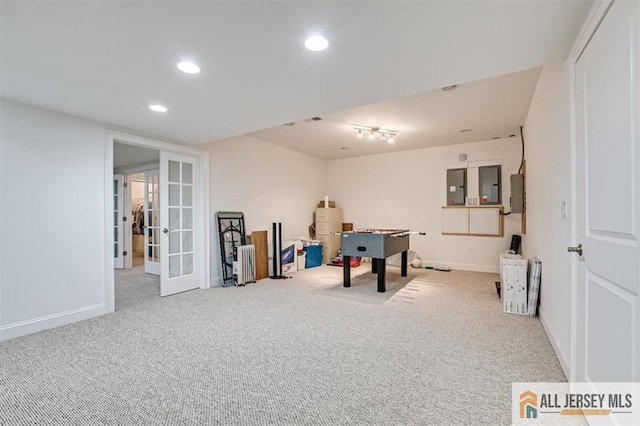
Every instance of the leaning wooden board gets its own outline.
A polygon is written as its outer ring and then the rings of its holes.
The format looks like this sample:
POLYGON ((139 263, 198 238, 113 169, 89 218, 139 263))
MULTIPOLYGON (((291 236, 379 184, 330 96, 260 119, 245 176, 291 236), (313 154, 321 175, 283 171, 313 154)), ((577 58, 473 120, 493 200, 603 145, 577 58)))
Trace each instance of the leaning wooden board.
POLYGON ((255 246, 256 264, 256 280, 260 280, 269 276, 268 263, 268 252, 267 235, 267 231, 253 231, 251 234, 251 243, 255 246))

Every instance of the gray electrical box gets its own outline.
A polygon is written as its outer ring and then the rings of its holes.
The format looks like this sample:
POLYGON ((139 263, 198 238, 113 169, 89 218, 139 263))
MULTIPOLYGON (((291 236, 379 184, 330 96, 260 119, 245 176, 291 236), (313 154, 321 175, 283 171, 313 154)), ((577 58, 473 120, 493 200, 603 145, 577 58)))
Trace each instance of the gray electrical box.
POLYGON ((511 213, 524 213, 524 174, 514 174, 510 176, 511 198, 511 213))
POLYGON ((466 178, 467 168, 462 168, 460 169, 447 169, 447 206, 465 205, 466 191, 466 178))
POLYGON ((493 165, 491 166, 487 166, 479 167, 478 172, 480 205, 501 205, 501 165, 493 165))

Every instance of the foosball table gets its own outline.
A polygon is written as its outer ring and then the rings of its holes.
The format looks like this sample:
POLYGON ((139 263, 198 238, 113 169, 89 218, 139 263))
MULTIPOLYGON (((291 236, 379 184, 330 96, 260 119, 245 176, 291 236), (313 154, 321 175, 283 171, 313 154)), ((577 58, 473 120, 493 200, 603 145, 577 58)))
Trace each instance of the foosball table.
POLYGON ((378 292, 386 292, 386 258, 401 252, 401 276, 407 277, 407 266, 409 243, 409 236, 413 233, 408 230, 396 229, 366 229, 341 233, 341 250, 343 258, 343 283, 344 287, 350 287, 351 283, 350 268, 350 264, 351 256, 370 257, 372 261, 372 273, 377 274, 377 288, 378 292))

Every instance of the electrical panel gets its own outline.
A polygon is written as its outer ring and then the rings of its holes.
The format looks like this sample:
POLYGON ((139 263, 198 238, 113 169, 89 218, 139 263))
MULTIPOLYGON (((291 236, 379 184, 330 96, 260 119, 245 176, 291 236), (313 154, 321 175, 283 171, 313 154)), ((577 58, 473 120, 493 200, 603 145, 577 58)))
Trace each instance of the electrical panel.
POLYGON ((501 205, 501 165, 493 165, 491 166, 478 167, 479 194, 480 200, 480 205, 501 205))
POLYGON ((465 205, 466 193, 466 178, 467 168, 462 168, 460 169, 447 169, 447 206, 465 205))
POLYGON ((524 174, 514 174, 510 176, 511 196, 511 213, 524 213, 524 174))

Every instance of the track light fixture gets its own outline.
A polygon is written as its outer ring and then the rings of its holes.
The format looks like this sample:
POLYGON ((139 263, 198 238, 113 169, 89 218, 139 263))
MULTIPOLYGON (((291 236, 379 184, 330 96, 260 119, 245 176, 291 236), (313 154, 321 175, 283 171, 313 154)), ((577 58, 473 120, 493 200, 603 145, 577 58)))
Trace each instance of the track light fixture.
POLYGON ((357 125, 353 125, 353 128, 357 131, 356 136, 361 139, 365 133, 368 133, 368 140, 374 140, 378 136, 380 141, 386 141, 391 144, 395 143, 395 138, 398 132, 394 130, 390 130, 384 129, 377 127, 373 127, 357 125))

